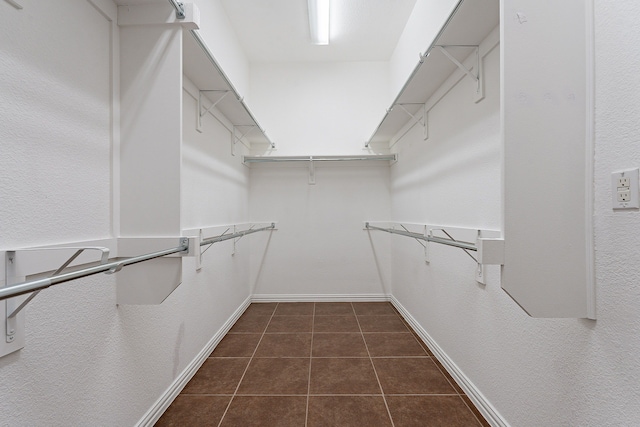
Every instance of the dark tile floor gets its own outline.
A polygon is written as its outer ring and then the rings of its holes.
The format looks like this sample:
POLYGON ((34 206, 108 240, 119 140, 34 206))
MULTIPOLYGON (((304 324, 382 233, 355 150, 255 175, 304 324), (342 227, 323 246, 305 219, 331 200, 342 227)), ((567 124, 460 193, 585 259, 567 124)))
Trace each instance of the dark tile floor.
POLYGON ((392 306, 384 302, 341 303, 252 303, 161 418, 155 426, 339 426, 448 427, 489 425, 476 410, 468 398, 392 306))

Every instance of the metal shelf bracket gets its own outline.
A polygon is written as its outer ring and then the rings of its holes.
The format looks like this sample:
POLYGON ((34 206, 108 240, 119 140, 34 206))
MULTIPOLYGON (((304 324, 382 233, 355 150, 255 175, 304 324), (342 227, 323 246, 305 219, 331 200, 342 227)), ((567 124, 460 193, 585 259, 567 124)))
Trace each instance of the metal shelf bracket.
POLYGON ((484 86, 481 81, 482 77, 482 61, 480 57, 479 49, 479 45, 437 45, 436 47, 453 63, 462 71, 476 82, 476 97, 475 102, 478 102, 484 98, 484 86), (473 49, 475 53, 475 63, 471 70, 459 61, 447 50, 449 48, 466 48, 473 49))
POLYGON ((183 3, 175 0, 169 0, 169 3, 175 8, 176 12, 176 18, 179 19, 185 19, 186 17, 185 11, 183 3))
POLYGON ((223 100, 230 91, 228 90, 200 90, 198 98, 198 107, 197 105, 198 114, 196 126, 196 130, 199 132, 202 132, 202 118, 212 110, 217 104, 223 100), (204 107, 203 102, 203 93, 213 93, 222 94, 219 98, 212 103, 212 105, 207 108, 204 107))
POLYGON ((491 238, 485 235, 495 232, 487 232, 480 230, 474 230, 476 235, 476 243, 457 240, 444 228, 425 228, 423 233, 411 232, 404 225, 399 224, 403 230, 392 228, 384 228, 371 225, 369 222, 365 222, 365 230, 378 230, 393 234, 397 234, 415 239, 425 248, 425 260, 428 265, 430 263, 429 254, 429 243, 436 243, 459 248, 463 250, 477 265, 475 276, 476 280, 482 284, 486 284, 485 269, 486 265, 499 265, 504 264, 504 239, 495 237, 491 238), (434 232, 438 232, 443 233, 446 237, 435 236, 434 232), (476 257, 470 252, 476 252, 476 257), (420 242, 422 239, 425 243, 420 242))
MULTIPOLYGON (((233 240, 233 251, 231 255, 234 256, 236 253, 236 245, 245 235, 246 234, 241 234, 241 235, 233 240)), ((251 231, 255 228, 255 224, 253 224, 245 231, 251 231)), ((238 226, 234 225, 234 234, 237 234, 237 227, 238 226)))
POLYGON ((410 116, 413 122, 410 126, 413 126, 414 123, 421 125, 423 129, 423 139, 426 140, 428 139, 428 111, 425 103, 398 103, 394 106, 399 106, 406 114, 410 116), (414 114, 408 111, 405 107, 409 105, 422 105, 422 115, 414 114))
POLYGON ((238 141, 242 143, 242 139, 256 129, 259 129, 257 125, 233 125, 233 130, 231 138, 231 152, 232 156, 235 156, 235 146, 238 141), (250 128, 244 132, 240 132, 240 128, 245 128, 248 127, 250 128))
POLYGON ((273 230, 277 229, 274 221, 267 226, 259 228, 255 228, 257 224, 253 224, 247 229, 238 231, 238 225, 233 225, 233 232, 230 234, 226 234, 232 229, 229 226, 222 234, 209 238, 202 239, 202 229, 199 230, 200 242, 200 247, 207 246, 204 250, 200 249, 199 262, 197 265, 197 270, 201 270, 201 264, 202 256, 213 244, 224 241, 233 239, 233 245, 232 256, 236 255, 236 244, 240 239, 246 235, 268 230, 273 230))
MULTIPOLYGON (((19 320, 18 315, 38 294, 40 289, 31 293, 27 298, 20 302, 13 298, 6 299, 4 303, 5 337, 6 348, 3 348, 1 356, 20 349, 24 346, 24 321, 19 320), (15 347, 9 345, 17 341, 21 342, 15 347)), ((56 247, 52 248, 22 249, 19 252, 28 251, 59 250, 76 249, 75 253, 68 258, 51 276, 52 277, 61 273, 79 256, 86 250, 95 250, 101 252, 100 264, 104 264, 108 262, 109 256, 109 249, 104 247, 56 247)), ((23 281, 25 277, 20 277, 17 258, 17 251, 6 251, 5 256, 5 287, 23 281)))

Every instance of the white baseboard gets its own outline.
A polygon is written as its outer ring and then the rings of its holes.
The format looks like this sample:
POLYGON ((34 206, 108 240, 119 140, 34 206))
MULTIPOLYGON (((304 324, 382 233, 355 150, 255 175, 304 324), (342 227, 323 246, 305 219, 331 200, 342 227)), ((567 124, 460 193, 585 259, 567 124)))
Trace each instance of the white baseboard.
POLYGON ((211 353, 226 334, 244 312, 251 302, 251 297, 248 297, 238 308, 215 334, 207 344, 187 366, 147 412, 136 425, 136 427, 152 427, 158 420, 189 381, 196 373, 211 353))
POLYGON ((395 297, 391 295, 389 300, 425 343, 462 389, 480 412, 491 425, 495 427, 509 427, 509 425, 479 390, 465 375, 460 369, 437 344, 426 331, 395 297))
POLYGON ((383 301, 390 301, 390 295, 384 294, 254 294, 251 298, 251 302, 343 302, 364 301, 368 302, 383 301))

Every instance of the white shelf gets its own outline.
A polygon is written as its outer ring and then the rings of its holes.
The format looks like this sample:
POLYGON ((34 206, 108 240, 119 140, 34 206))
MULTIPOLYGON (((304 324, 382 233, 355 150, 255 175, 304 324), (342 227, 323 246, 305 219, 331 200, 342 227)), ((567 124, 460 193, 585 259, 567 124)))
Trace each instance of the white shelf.
POLYGON ((183 72, 197 87, 201 91, 221 91, 221 93, 210 92, 202 94, 214 103, 222 95, 222 91, 230 92, 215 106, 234 126, 242 127, 241 132, 244 133, 249 130, 249 126, 256 126, 255 130, 247 133, 245 137, 250 143, 273 145, 259 124, 217 62, 197 30, 185 30, 183 38, 183 72))
MULTIPOLYGON (((418 114, 423 105, 458 67, 440 51, 439 46, 478 46, 499 23, 499 0, 460 0, 450 16, 431 45, 427 49, 411 75, 367 143, 389 143, 396 134, 412 119, 403 109, 395 106, 401 105, 411 114, 418 114)), ((470 48, 452 47, 447 50, 451 55, 461 62, 473 52, 470 48)))

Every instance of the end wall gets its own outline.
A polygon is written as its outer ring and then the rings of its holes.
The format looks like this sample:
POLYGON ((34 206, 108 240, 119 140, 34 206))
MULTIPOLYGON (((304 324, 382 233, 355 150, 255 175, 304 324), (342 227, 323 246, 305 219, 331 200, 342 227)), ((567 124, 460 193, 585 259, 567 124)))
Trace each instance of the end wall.
POLYGON ((332 63, 276 63, 252 64, 251 77, 251 105, 270 137, 277 144, 277 151, 271 151, 271 155, 365 155, 364 145, 387 108, 385 94, 388 87, 388 62, 336 62, 332 63))
POLYGON ((277 231, 273 233, 264 252, 254 253, 252 260, 252 294, 271 295, 281 298, 297 294, 301 299, 323 299, 338 295, 348 299, 360 295, 382 296, 389 293, 389 264, 388 247, 374 247, 368 233, 362 229, 366 220, 386 220, 389 216, 389 165, 316 165, 316 185, 308 185, 309 172, 306 164, 288 168, 277 164, 251 168, 250 205, 251 215, 256 218, 273 218, 279 221, 277 231))

